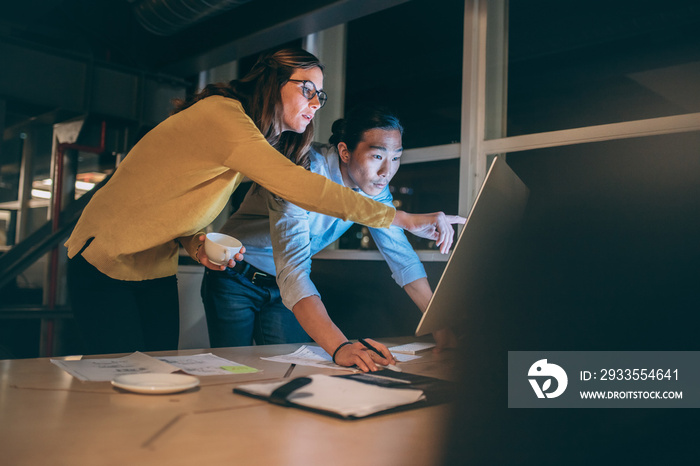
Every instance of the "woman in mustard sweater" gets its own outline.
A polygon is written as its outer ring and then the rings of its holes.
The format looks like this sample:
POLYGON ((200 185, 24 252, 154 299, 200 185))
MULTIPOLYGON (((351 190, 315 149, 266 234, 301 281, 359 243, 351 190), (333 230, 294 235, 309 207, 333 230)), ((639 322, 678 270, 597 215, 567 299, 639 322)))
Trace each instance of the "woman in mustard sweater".
POLYGON ((226 84, 210 85, 189 100, 179 102, 172 115, 147 134, 134 146, 107 184, 93 196, 68 240, 68 286, 74 315, 89 354, 176 349, 178 344, 179 310, 176 275, 180 243, 192 257, 214 271, 226 269, 208 261, 203 249, 203 231, 224 208, 236 187, 246 177, 302 208, 376 227, 399 226, 421 236, 435 239, 445 253, 452 244, 453 230, 449 219, 442 213, 414 215, 392 209, 310 172, 296 164, 307 151, 313 136, 312 118, 325 102, 322 66, 316 57, 301 49, 286 49, 261 57, 246 77, 226 84))

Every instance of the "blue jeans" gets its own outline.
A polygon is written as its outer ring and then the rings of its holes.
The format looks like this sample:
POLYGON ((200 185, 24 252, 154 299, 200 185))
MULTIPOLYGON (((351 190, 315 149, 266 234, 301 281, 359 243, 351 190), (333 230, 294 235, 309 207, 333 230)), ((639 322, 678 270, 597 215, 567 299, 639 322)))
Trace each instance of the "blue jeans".
POLYGON ((228 267, 224 272, 205 270, 201 290, 206 316, 211 347, 251 346, 254 342, 258 345, 309 342, 311 340, 296 319, 293 313, 282 304, 279 288, 275 285, 269 286, 258 286, 228 267))

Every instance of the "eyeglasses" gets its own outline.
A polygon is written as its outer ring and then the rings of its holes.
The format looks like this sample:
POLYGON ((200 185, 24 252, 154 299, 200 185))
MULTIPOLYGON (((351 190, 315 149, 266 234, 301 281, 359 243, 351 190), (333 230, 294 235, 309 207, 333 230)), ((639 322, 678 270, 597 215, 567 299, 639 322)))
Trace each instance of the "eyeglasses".
POLYGON ((318 91, 315 85, 312 81, 306 80, 302 80, 290 79, 287 81, 293 82, 297 82, 302 83, 302 94, 309 100, 313 99, 317 95, 321 109, 324 106, 328 99, 327 94, 322 90, 318 91))

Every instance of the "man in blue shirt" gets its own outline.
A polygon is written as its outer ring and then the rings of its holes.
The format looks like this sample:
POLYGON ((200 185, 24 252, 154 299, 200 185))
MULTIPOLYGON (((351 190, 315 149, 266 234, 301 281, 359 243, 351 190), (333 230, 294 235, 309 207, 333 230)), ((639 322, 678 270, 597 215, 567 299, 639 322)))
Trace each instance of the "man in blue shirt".
MULTIPOLYGON (((329 317, 318 292, 310 278, 312 256, 332 243, 352 226, 351 222, 307 211, 283 200, 259 186, 253 186, 239 209, 220 230, 239 239, 246 247, 245 261, 223 272, 206 270, 202 290, 212 347, 250 345, 254 339, 257 344, 291 343, 309 341, 309 336, 328 352, 339 365, 356 366, 363 370, 376 370, 376 362, 387 364, 395 362, 387 349, 377 342, 371 341, 387 358, 374 357, 361 343, 351 344, 329 317)), ((335 121, 329 145, 315 144, 308 154, 308 169, 387 205, 393 205, 388 183, 399 168, 402 151, 402 128, 398 119, 383 109, 361 108, 349 113, 347 119, 335 121)), ((386 229, 370 229, 370 233, 390 268, 394 281, 405 290, 421 311, 425 311, 432 294, 423 266, 401 228, 393 227, 386 229)), ((451 332, 444 331, 434 334, 439 348, 453 345, 451 332)), ((447 216, 450 223, 464 223, 463 217, 447 216)))

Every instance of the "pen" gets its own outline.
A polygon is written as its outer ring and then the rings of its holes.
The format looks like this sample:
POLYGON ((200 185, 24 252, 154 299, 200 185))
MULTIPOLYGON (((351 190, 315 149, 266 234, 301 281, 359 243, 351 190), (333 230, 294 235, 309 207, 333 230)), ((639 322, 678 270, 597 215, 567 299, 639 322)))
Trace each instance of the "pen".
POLYGON ((297 364, 291 364, 287 371, 286 372, 283 377, 286 378, 287 378, 290 376, 296 365, 297 364))
MULTIPOLYGON (((368 342, 364 339, 361 338, 357 340, 365 346, 365 347, 374 352, 383 358, 388 359, 378 350, 368 342)), ((399 371, 401 370, 395 365, 390 365, 386 366, 383 366, 390 369, 392 370, 399 371)))

